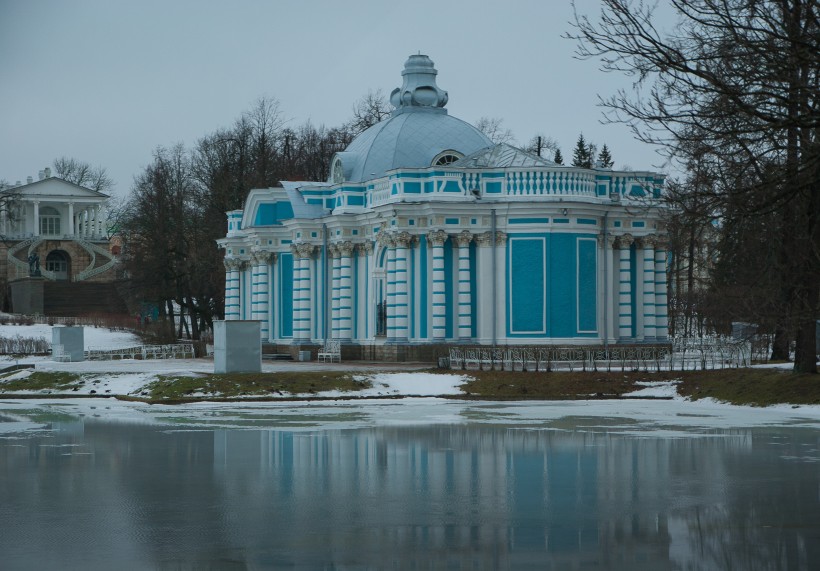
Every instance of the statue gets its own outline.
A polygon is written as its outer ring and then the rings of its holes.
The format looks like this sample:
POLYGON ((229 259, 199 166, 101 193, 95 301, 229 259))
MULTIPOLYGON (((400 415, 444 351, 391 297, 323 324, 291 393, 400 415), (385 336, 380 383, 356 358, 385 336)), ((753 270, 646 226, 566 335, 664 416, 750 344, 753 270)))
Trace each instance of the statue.
POLYGON ((32 277, 38 277, 41 275, 40 268, 39 257, 36 252, 29 255, 28 259, 30 275, 32 277))

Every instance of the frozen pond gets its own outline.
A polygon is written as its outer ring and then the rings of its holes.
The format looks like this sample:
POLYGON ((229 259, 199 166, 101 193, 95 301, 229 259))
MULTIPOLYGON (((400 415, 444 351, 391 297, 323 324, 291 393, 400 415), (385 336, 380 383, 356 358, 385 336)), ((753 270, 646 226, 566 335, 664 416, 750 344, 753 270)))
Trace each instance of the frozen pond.
POLYGON ((820 569, 820 424, 817 411, 750 409, 665 402, 480 403, 427 399, 357 403, 204 404, 181 407, 139 405, 109 400, 0 401, 0 550, 3 570, 30 569, 509 569, 820 569))

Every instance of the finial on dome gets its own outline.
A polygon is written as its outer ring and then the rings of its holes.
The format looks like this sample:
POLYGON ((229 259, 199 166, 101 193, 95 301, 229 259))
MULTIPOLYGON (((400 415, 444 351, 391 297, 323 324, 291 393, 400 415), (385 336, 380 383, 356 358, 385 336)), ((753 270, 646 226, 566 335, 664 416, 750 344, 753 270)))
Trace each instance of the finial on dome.
POLYGON ((427 56, 419 53, 418 55, 411 55, 405 63, 404 70, 402 71, 403 81, 401 88, 395 88, 391 94, 390 101, 397 111, 408 110, 415 107, 432 108, 443 108, 448 100, 447 92, 439 88, 436 83, 437 72, 431 59, 427 56))

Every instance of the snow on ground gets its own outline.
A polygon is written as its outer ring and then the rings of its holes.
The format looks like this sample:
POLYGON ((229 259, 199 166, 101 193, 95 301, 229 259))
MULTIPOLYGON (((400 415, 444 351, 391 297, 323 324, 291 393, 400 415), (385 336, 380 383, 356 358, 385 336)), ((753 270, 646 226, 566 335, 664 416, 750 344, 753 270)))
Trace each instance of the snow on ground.
POLYGON ((630 398, 638 397, 643 398, 678 398, 677 385, 680 381, 638 381, 634 384, 645 387, 645 388, 630 392, 626 397, 630 398))
MULTIPOLYGON (((84 331, 84 349, 110 349, 135 346, 142 344, 141 340, 131 332, 123 331, 114 331, 104 328, 85 326, 84 331)), ((53 327, 46 324, 18 325, 1 324, 0 329, 0 336, 9 338, 18 336, 36 338, 41 337, 51 344, 53 327)))

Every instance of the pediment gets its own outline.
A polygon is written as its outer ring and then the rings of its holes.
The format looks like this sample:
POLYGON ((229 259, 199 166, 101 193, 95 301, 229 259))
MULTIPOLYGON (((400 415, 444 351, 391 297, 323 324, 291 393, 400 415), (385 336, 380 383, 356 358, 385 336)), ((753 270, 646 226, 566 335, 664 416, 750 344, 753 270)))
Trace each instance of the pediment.
POLYGON ((71 183, 56 177, 51 177, 46 179, 41 180, 10 189, 5 190, 4 192, 14 192, 20 195, 21 199, 32 198, 51 198, 70 199, 68 198, 102 201, 109 199, 108 195, 71 183))

